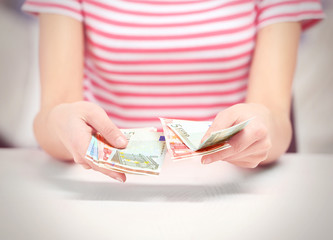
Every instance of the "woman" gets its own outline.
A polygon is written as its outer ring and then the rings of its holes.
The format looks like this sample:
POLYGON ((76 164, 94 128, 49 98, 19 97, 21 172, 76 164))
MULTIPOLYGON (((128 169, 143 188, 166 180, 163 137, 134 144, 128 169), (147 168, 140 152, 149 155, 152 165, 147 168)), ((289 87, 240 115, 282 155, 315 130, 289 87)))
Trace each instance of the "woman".
POLYGON ((227 161, 238 166, 251 168, 274 161, 286 151, 291 140, 292 130, 289 116, 291 101, 291 91, 299 38, 302 30, 317 22, 323 15, 319 1, 311 0, 302 1, 250 0, 227 1, 217 0, 118 0, 114 1, 66 0, 27 0, 22 9, 40 16, 40 52, 41 108, 34 122, 35 135, 42 148, 56 158, 75 161, 88 169, 92 168, 123 182, 127 179, 124 174, 98 168, 83 158, 93 132, 98 130, 114 147, 123 148, 128 143, 118 128, 127 128, 153 126, 161 128, 158 117, 198 120, 210 120, 214 122, 207 133, 229 127, 236 123, 255 117, 242 132, 230 140, 230 149, 202 157, 202 163, 207 164, 220 160, 227 161))

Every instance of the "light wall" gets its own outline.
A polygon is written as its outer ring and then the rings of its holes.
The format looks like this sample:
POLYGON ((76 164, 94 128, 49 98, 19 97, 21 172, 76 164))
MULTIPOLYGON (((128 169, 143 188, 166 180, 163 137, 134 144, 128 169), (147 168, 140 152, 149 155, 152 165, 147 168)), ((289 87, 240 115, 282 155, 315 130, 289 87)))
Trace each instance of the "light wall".
POLYGON ((326 18, 318 25, 303 34, 299 52, 298 65, 295 77, 294 84, 295 108, 298 145, 300 152, 309 153, 333 153, 333 126, 332 122, 333 116, 333 28, 333 0, 323 1, 326 18))

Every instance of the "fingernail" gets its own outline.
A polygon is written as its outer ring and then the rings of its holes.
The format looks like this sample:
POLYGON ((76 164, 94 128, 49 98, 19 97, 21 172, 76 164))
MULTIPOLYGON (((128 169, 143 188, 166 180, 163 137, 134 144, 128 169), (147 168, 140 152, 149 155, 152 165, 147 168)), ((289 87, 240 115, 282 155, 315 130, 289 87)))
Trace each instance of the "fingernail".
POLYGON ((123 136, 119 136, 116 140, 116 147, 125 147, 127 142, 127 141, 123 136))
POLYGON ((214 161, 212 160, 214 159, 209 158, 206 158, 202 160, 202 164, 209 164, 214 161))
POLYGON ((124 183, 123 179, 119 177, 116 177, 116 181, 117 180, 122 183, 124 183))

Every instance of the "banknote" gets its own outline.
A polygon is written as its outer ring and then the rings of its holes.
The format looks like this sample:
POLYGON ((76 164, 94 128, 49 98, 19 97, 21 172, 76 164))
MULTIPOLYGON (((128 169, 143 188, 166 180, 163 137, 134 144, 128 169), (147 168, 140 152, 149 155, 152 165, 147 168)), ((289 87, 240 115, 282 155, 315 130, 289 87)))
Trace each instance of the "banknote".
POLYGON ((225 141, 229 139, 236 134, 245 128, 248 124, 253 118, 251 118, 228 128, 227 129, 223 129, 219 131, 216 131, 210 134, 210 135, 199 147, 199 149, 203 149, 210 146, 218 144, 225 141))
POLYGON ((202 143, 202 139, 213 122, 191 121, 174 119, 170 119, 160 118, 165 135, 166 139, 167 147, 171 154, 171 158, 175 160, 185 159, 186 158, 205 155, 220 151, 231 146, 226 141, 243 129, 252 119, 247 120, 229 128, 214 132, 202 143))
POLYGON ((111 159, 116 153, 116 149, 112 148, 103 137, 101 134, 98 133, 94 136, 96 136, 97 144, 98 159, 97 163, 100 164, 107 163, 110 157, 111 159))
POLYGON ((165 139, 163 133, 157 131, 153 128, 146 128, 142 129, 121 129, 121 130, 128 140, 128 146, 124 149, 119 149, 111 147, 103 137, 98 133, 92 137, 91 141, 86 154, 86 158, 100 167, 120 172, 147 175, 159 175, 166 152, 166 148, 165 139))
POLYGON ((168 125, 184 143, 188 147, 192 150, 195 151, 216 145, 227 140, 234 135, 243 129, 252 119, 249 119, 226 129, 224 129, 211 133, 209 137, 203 142, 201 141, 206 132, 211 125, 211 122, 206 122, 177 120, 173 122, 168 124, 168 125))
POLYGON ((97 162, 98 160, 98 153, 97 140, 95 136, 92 136, 90 143, 87 150, 85 158, 93 162, 97 162))
POLYGON ((179 137, 184 144, 193 151, 201 150, 200 149, 200 147, 201 141, 211 124, 211 122, 201 121, 192 121, 173 119, 172 122, 168 123, 167 124, 168 127, 175 133, 177 137, 179 137))
MULTIPOLYGON (((168 124, 173 123, 173 119, 160 118, 165 136, 167 148, 170 153, 171 157, 171 159, 176 160, 180 160, 209 154, 210 153, 216 152, 230 147, 230 145, 225 142, 226 143, 222 143, 219 145, 210 147, 206 149, 195 151, 191 150, 190 148, 186 146, 179 136, 174 133, 168 125, 168 124)), ((206 129, 208 129, 207 126, 206 129)))

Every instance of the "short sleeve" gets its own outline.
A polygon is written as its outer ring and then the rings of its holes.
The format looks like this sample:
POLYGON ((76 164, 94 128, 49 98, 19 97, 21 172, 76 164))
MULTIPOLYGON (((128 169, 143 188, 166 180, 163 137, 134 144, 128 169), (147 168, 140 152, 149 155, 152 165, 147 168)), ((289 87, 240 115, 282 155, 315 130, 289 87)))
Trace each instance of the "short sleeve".
POLYGON ((300 22, 303 30, 304 30, 317 23, 324 18, 324 15, 320 1, 321 0, 257 0, 257 13, 258 11, 257 20, 257 25, 258 29, 263 27, 274 23, 285 22, 300 22))
POLYGON ((71 17, 79 21, 82 21, 83 17, 82 12, 81 0, 26 0, 22 6, 23 11, 34 15, 38 15, 40 13, 48 13, 59 14, 71 17))

